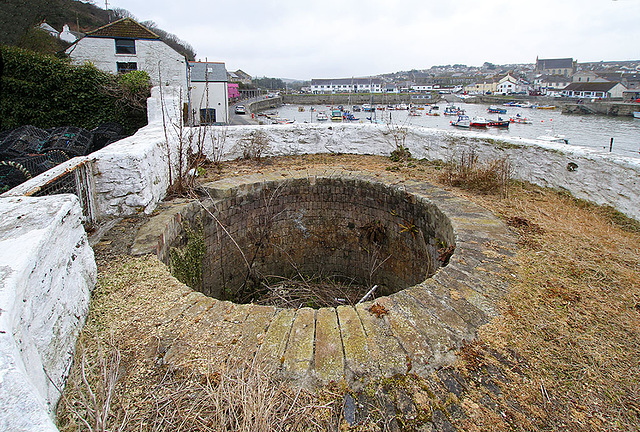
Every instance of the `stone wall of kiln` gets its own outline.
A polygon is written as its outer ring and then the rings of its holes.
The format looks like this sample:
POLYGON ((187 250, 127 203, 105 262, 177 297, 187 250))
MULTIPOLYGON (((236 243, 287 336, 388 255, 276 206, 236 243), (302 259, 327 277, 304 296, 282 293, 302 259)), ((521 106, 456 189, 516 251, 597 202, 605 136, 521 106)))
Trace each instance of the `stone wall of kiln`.
POLYGON ((60 394, 57 388, 62 388, 71 365, 76 339, 88 310, 90 292, 96 283, 96 267, 92 250, 81 222, 81 209, 76 197, 71 194, 37 198, 0 198, 0 430, 13 431, 56 431, 52 416, 60 394))
POLYGON ((245 258, 252 264, 253 274, 259 277, 271 275, 296 278, 300 273, 309 276, 337 276, 343 280, 353 280, 358 285, 378 284, 388 290, 387 294, 421 282, 438 268, 437 251, 440 243, 453 240, 453 234, 446 231, 446 227, 435 226, 437 209, 425 202, 416 202, 415 197, 367 180, 313 177, 259 184, 259 189, 216 203, 216 217, 226 230, 221 229, 219 223, 210 218, 205 219, 204 230, 208 247, 208 257, 204 263, 204 293, 219 298, 225 290, 236 293, 243 284, 247 275, 245 258), (376 224, 384 231, 383 239, 377 243, 370 240, 367 235, 376 224), (237 246, 244 251, 244 259, 237 246))
MULTIPOLYGON (((265 132, 271 144, 269 155, 291 155, 311 153, 339 153, 388 155, 394 150, 396 139, 400 139, 416 158, 447 161, 460 156, 463 151, 475 151, 481 161, 508 157, 513 167, 513 177, 539 185, 568 191, 576 197, 600 204, 612 206, 628 216, 640 220, 640 160, 582 148, 530 139, 514 138, 497 139, 492 135, 480 133, 466 133, 409 126, 403 127, 407 133, 403 138, 398 133, 399 127, 373 124, 339 124, 274 125, 264 126, 239 126, 226 129, 225 158, 232 159, 242 155, 240 142, 256 127, 265 132), (577 164, 577 170, 567 170, 569 163, 577 164)), ((211 148, 206 148, 207 154, 212 154, 211 148)))

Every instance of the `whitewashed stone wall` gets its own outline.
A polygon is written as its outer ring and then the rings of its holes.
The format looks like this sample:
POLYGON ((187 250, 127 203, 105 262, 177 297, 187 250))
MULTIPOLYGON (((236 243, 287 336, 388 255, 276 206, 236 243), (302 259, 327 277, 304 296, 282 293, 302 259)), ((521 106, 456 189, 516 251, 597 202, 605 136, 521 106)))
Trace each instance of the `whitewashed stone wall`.
POLYGON ((117 74, 117 62, 137 62, 137 69, 145 71, 149 74, 153 85, 175 86, 180 87, 185 91, 187 87, 187 67, 185 58, 162 41, 138 39, 135 41, 136 47, 136 54, 132 55, 126 54, 116 54, 114 39, 106 38, 84 37, 65 51, 75 64, 81 65, 88 61, 101 70, 117 74))
POLYGON ((88 312, 90 292, 95 285, 97 272, 92 250, 81 222, 81 210, 77 197, 68 194, 46 197, 0 198, 0 431, 57 431, 51 417, 60 396, 58 388, 62 388, 71 366, 77 336, 88 312))
MULTIPOLYGON (((508 157, 514 169, 514 178, 527 181, 541 186, 567 190, 576 197, 611 206, 631 217, 640 220, 640 159, 629 158, 572 146, 519 138, 497 139, 491 135, 480 133, 465 133, 409 126, 403 127, 374 124, 295 124, 262 126, 258 128, 265 132, 271 144, 270 155, 285 155, 311 153, 345 153, 387 155, 394 150, 396 141, 408 147, 414 157, 446 161, 460 156, 463 151, 475 150, 481 161, 508 157), (567 169, 569 163, 577 164, 577 169, 571 171, 567 169), (406 136, 401 136, 404 129, 406 136)), ((257 128, 253 126, 226 127, 225 159, 238 158, 242 153, 241 141, 257 128)), ((208 156, 214 154, 210 144, 206 148, 208 156)))

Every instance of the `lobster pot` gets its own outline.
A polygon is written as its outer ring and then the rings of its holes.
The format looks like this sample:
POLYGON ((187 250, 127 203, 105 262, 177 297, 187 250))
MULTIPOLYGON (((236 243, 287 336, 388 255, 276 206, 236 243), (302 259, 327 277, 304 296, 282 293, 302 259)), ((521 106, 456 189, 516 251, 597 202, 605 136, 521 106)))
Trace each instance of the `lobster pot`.
POLYGON ((34 154, 41 153, 44 146, 50 135, 48 131, 30 125, 26 125, 11 130, 0 133, 0 160, 8 160, 24 156, 28 154, 34 154))
POLYGON ((85 129, 70 126, 68 127, 58 127, 49 130, 50 135, 43 147, 44 152, 55 150, 63 151, 69 157, 83 156, 90 153, 93 142, 93 133, 85 129))

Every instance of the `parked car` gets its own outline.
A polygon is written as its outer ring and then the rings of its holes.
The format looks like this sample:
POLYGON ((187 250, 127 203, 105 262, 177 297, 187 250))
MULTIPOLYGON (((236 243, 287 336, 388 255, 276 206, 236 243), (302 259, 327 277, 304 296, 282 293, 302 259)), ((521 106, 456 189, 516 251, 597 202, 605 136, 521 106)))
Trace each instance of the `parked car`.
POLYGON ((237 105, 235 108, 235 114, 246 114, 246 110, 244 106, 242 105, 237 105))

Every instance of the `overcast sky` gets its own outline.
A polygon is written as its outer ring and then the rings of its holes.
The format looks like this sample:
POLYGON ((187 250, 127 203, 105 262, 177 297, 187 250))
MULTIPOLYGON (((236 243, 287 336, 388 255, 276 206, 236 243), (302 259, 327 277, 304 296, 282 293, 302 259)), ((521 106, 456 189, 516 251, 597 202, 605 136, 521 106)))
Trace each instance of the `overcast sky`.
MULTIPOLYGON (((536 58, 561 58, 572 57, 580 62, 607 60, 640 60, 640 0, 366 0, 318 1, 296 0, 236 0, 232 1, 192 0, 109 0, 109 6, 127 9, 141 21, 152 20, 161 28, 176 35, 194 47, 199 60, 226 62, 227 71, 241 69, 252 75, 296 79, 357 77, 457 63, 480 67, 485 61, 497 64, 518 63, 534 63, 536 58)), ((103 0, 96 0, 96 4, 104 8, 103 0)))

